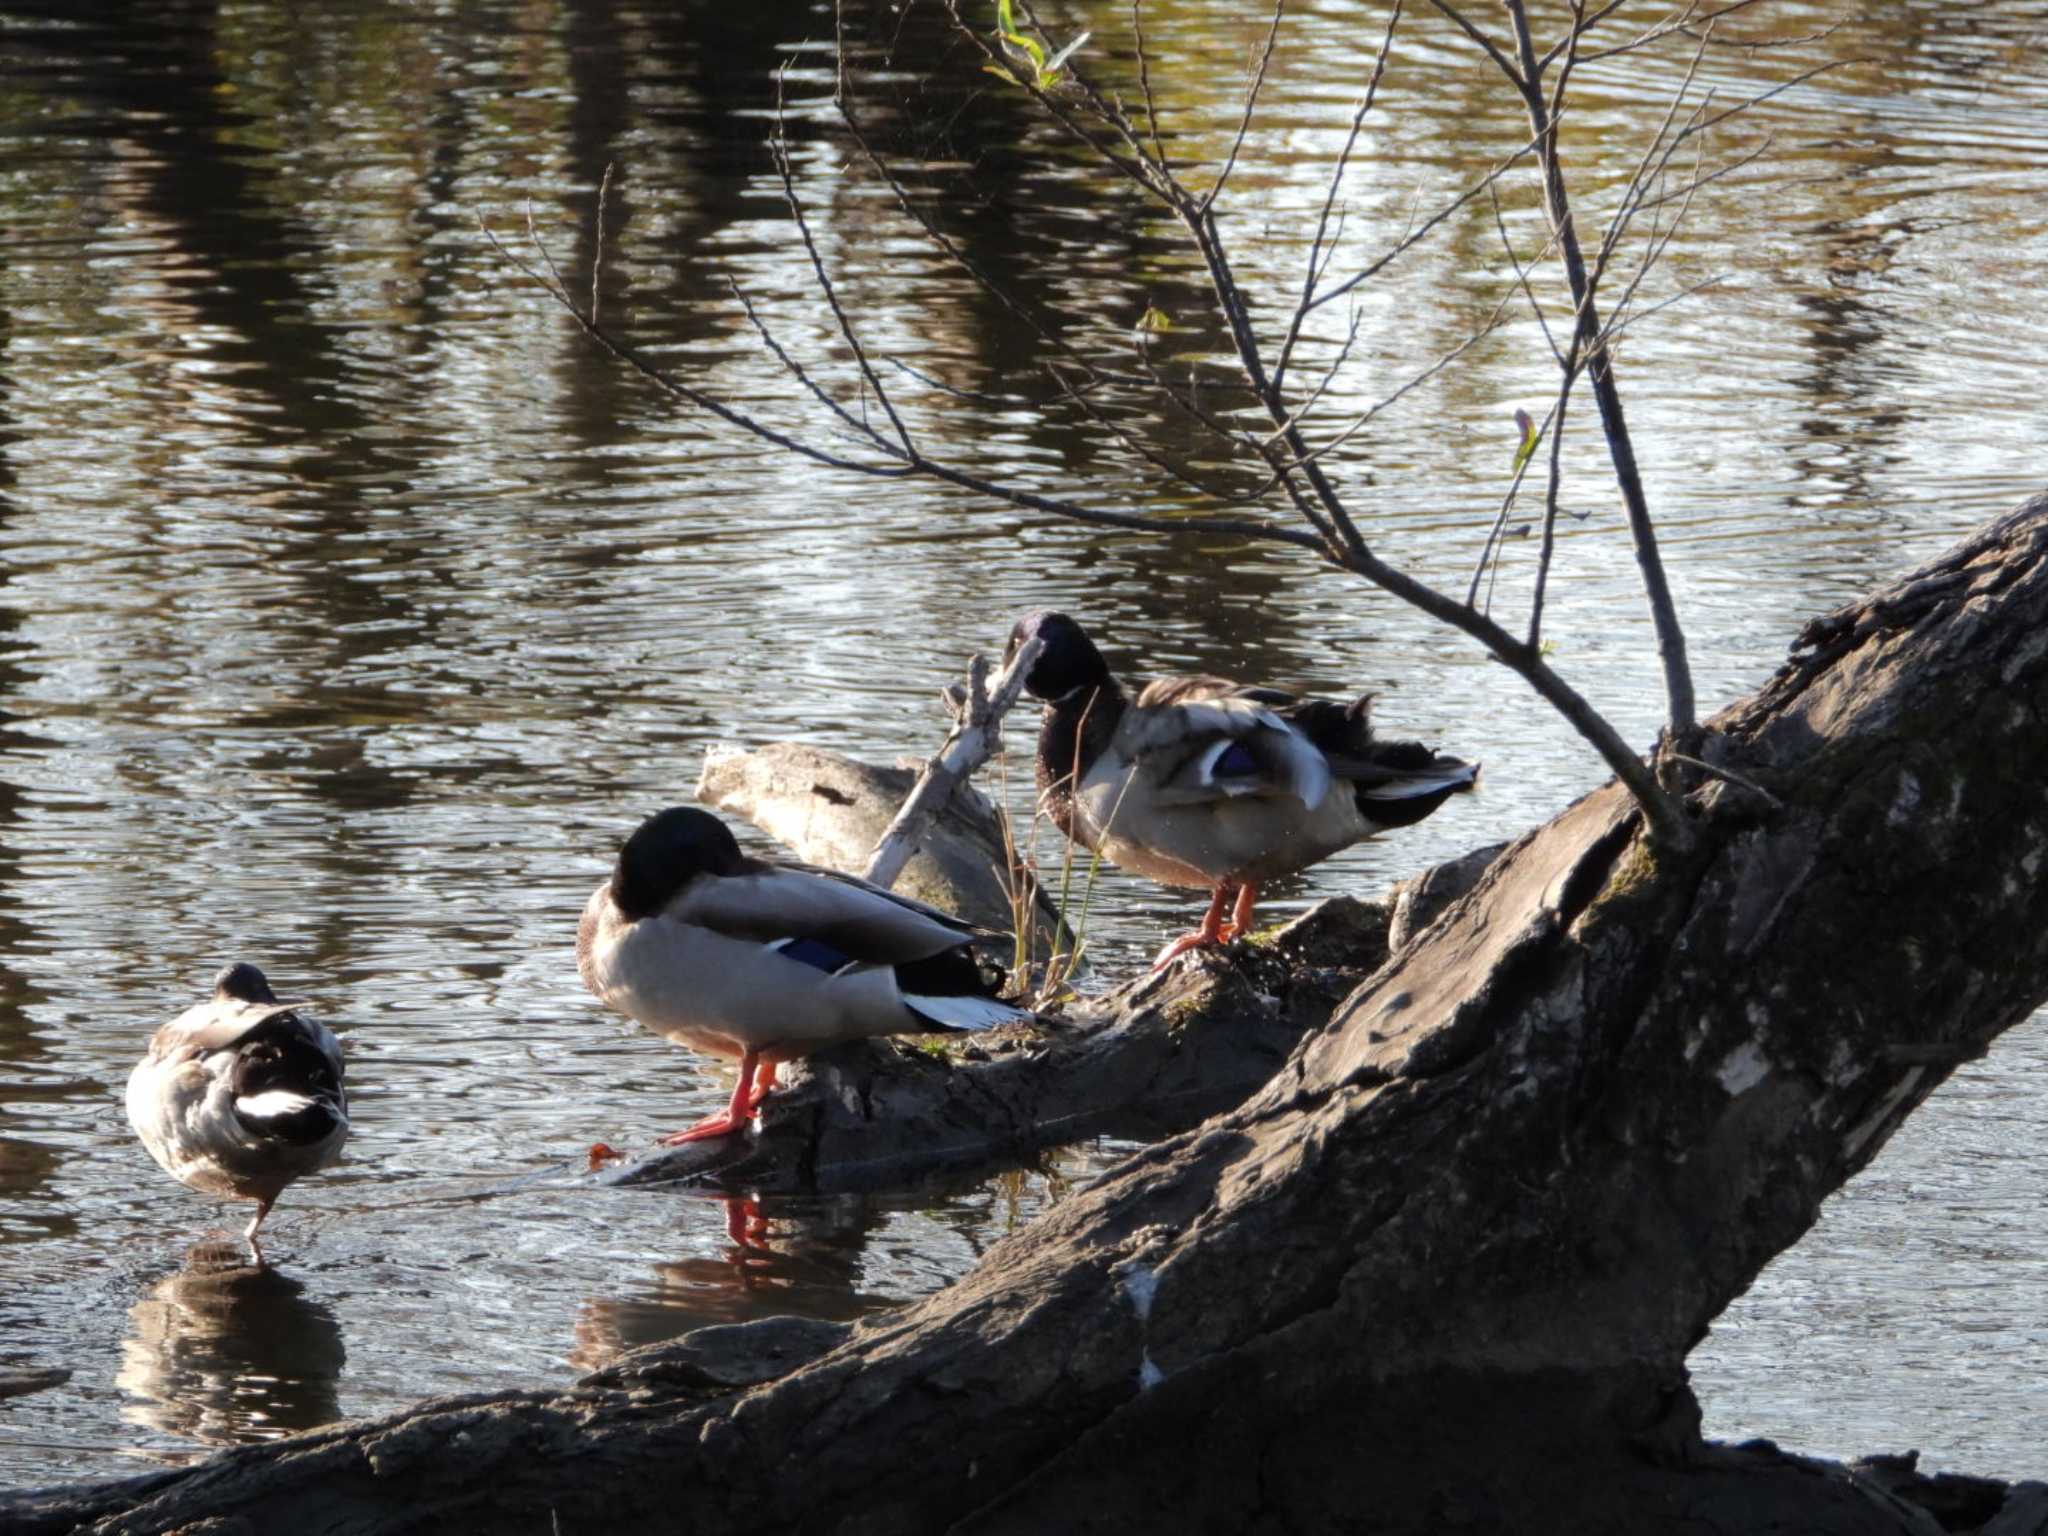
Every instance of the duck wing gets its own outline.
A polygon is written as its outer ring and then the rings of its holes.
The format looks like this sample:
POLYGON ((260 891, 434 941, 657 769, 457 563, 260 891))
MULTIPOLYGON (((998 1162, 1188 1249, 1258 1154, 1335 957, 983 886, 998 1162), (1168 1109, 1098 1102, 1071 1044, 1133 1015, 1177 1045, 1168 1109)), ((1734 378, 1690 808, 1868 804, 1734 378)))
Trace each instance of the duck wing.
POLYGON ((1241 699, 1283 710, 1298 703, 1298 694, 1267 686, 1246 684, 1207 673, 1157 678, 1141 690, 1136 701, 1140 707, 1167 707, 1220 699, 1241 699))
POLYGON ((900 965, 955 950, 982 931, 934 908, 850 876, 807 866, 751 861, 742 873, 694 881, 663 915, 726 936, 777 945, 821 969, 838 969, 840 965, 824 963, 835 955, 841 964, 900 965))
POLYGON ((246 1033, 237 1044, 228 1081, 235 1118, 250 1132, 297 1145, 315 1144, 349 1128, 343 1087, 344 1065, 336 1037, 327 1028, 286 1008, 272 1011, 259 1027, 246 1033))
POLYGON ((1393 800, 1424 796, 1469 787, 1477 781, 1479 765, 1432 749, 1417 741, 1381 741, 1374 736, 1370 722, 1371 693, 1346 706, 1323 700, 1303 700, 1283 712, 1290 722, 1322 752, 1336 776, 1349 782, 1364 800, 1393 800))
POLYGON ((1276 689, 1253 687, 1214 677, 1193 676, 1158 680, 1147 686, 1119 725, 1113 748, 1139 770, 1150 802, 1160 807, 1217 802, 1245 795, 1270 796, 1290 795, 1313 809, 1327 792, 1331 774, 1322 752, 1280 712, 1296 703, 1295 696, 1276 689))
POLYGON ((161 1061, 188 1060, 233 1047, 274 1018, 295 1014, 298 1004, 290 1002, 255 1004, 214 1000, 190 1008, 155 1033, 149 1045, 149 1058, 161 1061))

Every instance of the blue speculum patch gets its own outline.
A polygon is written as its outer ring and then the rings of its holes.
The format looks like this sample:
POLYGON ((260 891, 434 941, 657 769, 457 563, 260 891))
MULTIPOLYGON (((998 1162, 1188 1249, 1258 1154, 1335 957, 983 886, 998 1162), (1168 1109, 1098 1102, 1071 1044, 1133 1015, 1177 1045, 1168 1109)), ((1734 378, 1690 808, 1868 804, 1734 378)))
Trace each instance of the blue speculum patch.
POLYGON ((849 956, 818 939, 800 938, 782 942, 778 951, 784 956, 828 973, 837 971, 849 963, 849 956))
POLYGON ((1256 773, 1258 765, 1252 754, 1241 744, 1233 743, 1216 758, 1211 773, 1217 777, 1233 777, 1250 776, 1256 773))

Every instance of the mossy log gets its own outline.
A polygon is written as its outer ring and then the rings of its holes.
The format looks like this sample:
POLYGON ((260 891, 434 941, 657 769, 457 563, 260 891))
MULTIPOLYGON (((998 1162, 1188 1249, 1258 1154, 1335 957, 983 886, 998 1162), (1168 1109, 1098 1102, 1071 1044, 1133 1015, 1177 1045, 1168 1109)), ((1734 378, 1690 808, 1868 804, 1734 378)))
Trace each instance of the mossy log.
POLYGON ((1511 845, 1470 892, 1391 957, 1244 1103, 1134 1156, 999 1245, 953 1287, 857 1326, 702 1335, 621 1363, 577 1390, 446 1401, 132 1481, 1 1506, 9 1530, 205 1531, 1180 1532, 2005 1532, 2040 1528, 2040 1486, 1919 1477, 1897 1460, 1843 1466, 1703 1442, 1684 1360, 1709 1325, 1947 1074, 2048 997, 2048 788, 2037 768, 2048 726, 2048 501, 2039 498, 1903 583, 1808 626, 1790 663, 1756 694, 1710 721, 1699 755, 1725 772, 1692 790, 1687 846, 1650 847, 1624 794, 1602 789, 1511 845))

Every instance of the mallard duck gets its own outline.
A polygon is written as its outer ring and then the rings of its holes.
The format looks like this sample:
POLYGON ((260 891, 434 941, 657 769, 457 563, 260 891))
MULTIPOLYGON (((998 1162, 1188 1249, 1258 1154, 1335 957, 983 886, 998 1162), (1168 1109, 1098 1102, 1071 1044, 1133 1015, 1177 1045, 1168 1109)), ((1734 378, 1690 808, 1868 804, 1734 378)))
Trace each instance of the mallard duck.
POLYGON ((277 998, 260 968, 243 961, 226 967, 217 978, 213 996, 157 1030, 127 1084, 126 1107, 132 1125, 153 1159, 181 1183, 205 1193, 258 1202, 244 1236, 255 1247, 258 1230, 276 1199, 291 1182, 336 1160, 349 1132, 340 1047, 332 1032, 277 998))
POLYGON ((1218 944, 1248 932, 1260 884, 1296 872, 1381 831, 1418 822, 1477 781, 1480 767, 1411 742, 1381 742, 1372 735, 1369 694, 1347 706, 1211 676, 1162 677, 1128 700, 1084 628, 1063 613, 1041 611, 1014 626, 1006 653, 1013 657, 1031 636, 1044 642, 1024 686, 1045 704, 1035 766, 1039 792, 1050 816, 1068 838, 1121 866, 1168 886, 1208 888, 1214 895, 1201 925, 1162 950, 1155 968, 1196 946, 1218 944), (1235 905, 1227 925, 1223 915, 1234 891, 1235 905))
POLYGON ((778 1064, 843 1041, 906 1032, 985 1029, 1030 1015, 996 999, 968 945, 979 930, 932 908, 853 877, 817 868, 748 858, 720 818, 698 809, 678 806, 648 817, 624 843, 610 877, 591 895, 578 926, 578 969, 590 991, 609 1007, 692 1049, 739 1059, 739 1080, 725 1111, 662 1139, 663 1146, 730 1134, 744 1128, 775 1083, 778 1064))

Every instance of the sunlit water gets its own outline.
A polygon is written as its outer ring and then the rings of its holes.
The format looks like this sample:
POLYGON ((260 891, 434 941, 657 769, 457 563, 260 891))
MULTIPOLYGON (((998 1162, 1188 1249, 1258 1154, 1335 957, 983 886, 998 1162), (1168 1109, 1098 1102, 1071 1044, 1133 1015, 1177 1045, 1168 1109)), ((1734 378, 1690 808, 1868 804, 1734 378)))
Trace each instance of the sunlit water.
MULTIPOLYGON (((790 232, 764 139, 786 63, 796 184, 867 345, 971 395, 928 389, 887 365, 912 430, 960 466, 1111 506, 1170 512, 1188 503, 1130 461, 1021 403, 1047 394, 1026 340, 905 222, 830 119, 829 14, 802 8, 486 4, 168 7, 112 30, 0 13, 0 562, 0 1364, 71 1367, 67 1386, 0 1406, 0 1482, 98 1476, 450 1391, 565 1381, 635 1343, 778 1310, 841 1318, 938 1288, 1117 1150, 1096 1146, 966 1189, 772 1205, 767 1249, 735 1250, 718 1202, 643 1192, 480 1192, 602 1139, 639 1144, 723 1100, 717 1071, 599 1011, 574 976, 573 921, 624 829, 688 795, 708 745, 796 738, 885 762, 937 740, 936 688, 1033 607, 1083 615, 1128 674, 1196 666, 1380 698, 1383 723, 1486 760, 1484 793, 1272 893, 1276 915, 1523 830, 1603 777, 1587 750, 1469 643, 1283 549, 1105 534, 929 486, 866 481, 790 459, 679 411, 586 345, 483 238, 480 218, 523 248, 526 214, 569 271, 586 273, 597 181, 613 161, 605 306, 637 342, 719 395, 847 452, 751 333, 728 281, 849 401, 854 375, 790 232), (346 1035, 357 1132, 343 1166, 290 1192, 274 1220, 271 1277, 185 1265, 187 1248, 231 1215, 165 1181, 126 1130, 118 1090, 145 1037, 232 956, 256 959, 346 1035)), ((1700 71, 1724 101, 1825 59, 1858 60, 1716 134, 1709 153, 1768 152, 1696 205, 1645 301, 1718 277, 1719 287, 1639 323, 1620 368, 1708 707, 1760 682, 1798 625, 2038 489, 2045 420, 2031 338, 2048 332, 2048 103, 2037 23, 2000 9, 1881 5, 1782 58, 1713 54, 1700 71)), ((1845 1454, 1917 1446, 1944 1467, 2038 1475, 2048 1282, 2039 1022, 1946 1087, 1694 1357, 1711 1429, 1845 1454)), ((1039 127, 921 12, 863 99, 982 262, 1037 303, 1073 306, 1084 351, 1132 367, 1128 327, 1149 302, 1181 318, 1165 367, 1197 366, 1217 345, 1171 231, 1039 127)), ((1334 463, 1380 548, 1460 591, 1507 479, 1515 406, 1545 407, 1548 352, 1527 312, 1394 406, 1334 463)), ((1270 308, 1291 292, 1379 14, 1328 3, 1297 15, 1233 184, 1239 271, 1270 308)), ((1442 24, 1410 17, 1347 189, 1341 275, 1518 142, 1519 126, 1442 24)), ((1561 667, 1635 742, 1649 741, 1662 707, 1631 556, 1581 417, 1560 569, 1546 622, 1561 667)), ((1360 332, 1329 408, 1361 411, 1462 341, 1510 280, 1484 200, 1359 295, 1360 332)), ((1221 157, 1257 28, 1234 7, 1152 6, 1157 94, 1183 161, 1221 157)), ((1570 147, 1589 218, 1612 204, 1684 61, 1588 63, 1570 147)), ((1093 913, 1101 975, 1116 975, 1199 903, 1113 875, 1093 913)), ((1099 68, 1135 100, 1123 7, 1085 14, 1099 68)), ((1158 452, 1205 453, 1185 419, 1147 408, 1132 421, 1158 452)), ((1495 603, 1522 614, 1534 541, 1510 540, 1495 603)), ((1541 242, 1527 184, 1509 183, 1504 215, 1525 260, 1541 242)), ((1810 34, 1836 14, 1795 4, 1745 33, 1810 34)), ((1309 355, 1327 363, 1352 311, 1331 305, 1309 355)))

